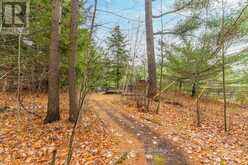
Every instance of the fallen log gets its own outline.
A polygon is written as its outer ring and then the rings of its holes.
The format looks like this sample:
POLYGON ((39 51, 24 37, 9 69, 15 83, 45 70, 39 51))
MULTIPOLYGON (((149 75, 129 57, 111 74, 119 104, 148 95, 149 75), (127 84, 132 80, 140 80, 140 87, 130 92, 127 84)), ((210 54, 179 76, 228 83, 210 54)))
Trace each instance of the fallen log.
POLYGON ((118 94, 122 94, 122 92, 118 90, 108 90, 103 93, 105 95, 118 94))
POLYGON ((170 104, 171 105, 183 107, 184 106, 180 103, 176 102, 166 101, 165 104, 170 104))

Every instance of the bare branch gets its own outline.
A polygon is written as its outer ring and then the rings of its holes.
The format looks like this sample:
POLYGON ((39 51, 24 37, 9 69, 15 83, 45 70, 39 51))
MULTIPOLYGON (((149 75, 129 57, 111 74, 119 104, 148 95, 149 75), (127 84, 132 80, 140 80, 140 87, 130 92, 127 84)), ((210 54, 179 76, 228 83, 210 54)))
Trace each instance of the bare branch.
POLYGON ((101 9, 97 9, 97 11, 110 14, 116 16, 127 20, 130 21, 143 23, 143 21, 138 20, 126 17, 118 14, 111 11, 101 9))
POLYGON ((180 7, 170 11, 162 13, 162 14, 155 16, 152 17, 154 18, 158 18, 162 17, 166 15, 175 13, 185 9, 187 7, 191 5, 193 1, 194 0, 191 0, 191 1, 184 5, 180 7))
POLYGON ((155 32, 154 35, 177 35, 179 34, 173 31, 158 31, 160 32, 155 32))

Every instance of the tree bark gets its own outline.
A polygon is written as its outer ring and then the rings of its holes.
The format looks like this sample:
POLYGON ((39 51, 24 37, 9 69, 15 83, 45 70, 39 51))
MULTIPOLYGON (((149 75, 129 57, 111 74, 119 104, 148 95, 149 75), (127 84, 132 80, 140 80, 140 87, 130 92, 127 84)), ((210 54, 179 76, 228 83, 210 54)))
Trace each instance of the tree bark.
POLYGON ((90 60, 90 58, 88 59, 89 55, 91 52, 91 48, 89 44, 90 43, 91 43, 93 31, 94 29, 96 13, 97 5, 98 0, 95 0, 95 5, 93 13, 93 17, 92 19, 90 32, 89 39, 89 43, 87 43, 86 52, 86 61, 87 61, 86 66, 85 74, 86 76, 82 82, 84 86, 82 86, 82 88, 80 92, 79 104, 78 111, 79 109, 78 115, 75 122, 74 123, 73 128, 71 134, 69 138, 68 152, 66 160, 65 165, 70 165, 71 160, 73 152, 73 144, 76 130, 79 119, 83 112, 82 109, 83 108, 85 103, 85 99, 87 95, 88 91, 87 86, 87 84, 89 80, 87 75, 88 73, 88 67, 89 63, 87 60, 90 60))
MULTIPOLYGON (((159 112, 161 100, 162 87, 163 83, 162 85, 163 81, 163 73, 164 57, 164 51, 163 53, 164 47, 164 38, 162 34, 160 37, 160 53, 161 57, 160 72, 159 87, 159 93, 158 104, 156 110, 157 115, 159 112)), ((160 0, 160 8, 162 14, 163 11, 163 2, 164 1, 160 0)), ((163 21, 163 17, 161 17, 160 21, 161 25, 161 29, 164 29, 163 21)))
MULTIPOLYGON (((200 110, 200 104, 199 106, 200 102, 200 97, 202 96, 198 95, 197 96, 196 100, 197 98, 196 103, 196 108, 197 122, 197 127, 200 127, 201 125, 200 110)), ((198 82, 194 83, 195 88, 194 86, 195 90, 197 90, 199 89, 199 82, 198 82)), ((196 95, 196 91, 195 92, 196 95)))
POLYGON ((78 116, 79 109, 78 104, 78 100, 76 84, 76 79, 77 81, 76 74, 76 69, 77 49, 77 43, 78 25, 79 5, 79 1, 77 0, 72 0, 71 3, 71 13, 72 11, 71 18, 70 41, 69 60, 69 104, 70 108, 69 113, 69 121, 74 122, 75 122, 78 116))
POLYGON ((146 44, 148 64, 148 97, 151 98, 155 96, 157 91, 156 72, 155 54, 154 49, 154 41, 153 30, 152 11, 152 0, 145 0, 145 13, 146 31, 146 40, 147 44, 146 44))
POLYGON ((120 80, 119 76, 120 72, 119 74, 120 71, 120 67, 119 69, 120 65, 119 62, 120 64, 119 59, 119 55, 117 51, 116 56, 117 56, 116 63, 116 89, 119 89, 119 78, 120 80))
POLYGON ((197 91, 196 86, 196 82, 194 82, 192 86, 192 90, 191 95, 193 97, 195 97, 197 91))
POLYGON ((44 121, 44 123, 50 123, 56 121, 60 119, 59 108, 59 58, 60 60, 59 53, 59 34, 60 14, 60 0, 52 0, 52 20, 51 25, 52 23, 51 31, 51 35, 49 53, 49 61, 48 82, 48 104, 47 115, 44 121))
POLYGON ((222 34, 222 38, 221 42, 222 42, 221 46, 222 62, 222 81, 223 81, 222 85, 223 89, 223 93, 224 107, 223 106, 224 110, 224 129, 226 133, 228 131, 227 124, 227 109, 226 92, 226 88, 225 71, 225 50, 224 35, 225 29, 224 25, 225 21, 224 23, 225 16, 224 5, 224 1, 222 0, 222 17, 221 26, 222 34))
POLYGON ((196 113, 197 117, 197 127, 200 127, 201 125, 200 117, 200 113, 199 100, 200 99, 197 95, 196 108, 197 115, 196 113))
POLYGON ((183 82, 181 80, 179 83, 179 92, 183 92, 182 91, 183 82))

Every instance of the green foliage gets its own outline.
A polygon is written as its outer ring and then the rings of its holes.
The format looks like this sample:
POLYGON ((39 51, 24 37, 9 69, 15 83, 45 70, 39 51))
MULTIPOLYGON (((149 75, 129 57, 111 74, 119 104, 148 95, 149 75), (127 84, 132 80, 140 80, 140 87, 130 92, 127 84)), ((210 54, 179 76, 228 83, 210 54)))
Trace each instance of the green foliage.
POLYGON ((236 101, 243 105, 247 103, 248 101, 248 95, 243 92, 238 92, 236 97, 236 101))
POLYGON ((199 28, 199 27, 201 24, 198 19, 195 18, 198 16, 193 16, 187 19, 183 22, 177 25, 176 29, 175 27, 175 32, 179 35, 185 35, 187 33, 192 33, 192 31, 193 31, 198 28, 199 28))
POLYGON ((223 39, 225 43, 235 40, 236 40, 242 37, 247 36, 248 32, 247 24, 248 24, 247 20, 248 10, 247 6, 245 6, 245 7, 238 11, 233 12, 228 15, 225 15, 224 22, 224 32, 221 32, 221 17, 213 17, 207 21, 207 25, 209 29, 213 32, 214 30, 216 35, 220 35, 217 33, 222 33, 224 39, 223 39))
MULTIPOLYGON (((224 31, 221 26, 222 16, 220 10, 214 15, 210 14, 211 1, 194 1, 190 4, 188 3, 192 1, 184 1, 176 2, 177 9, 186 9, 191 11, 192 16, 185 19, 178 24, 174 29, 175 35, 181 39, 181 44, 172 45, 171 48, 167 46, 165 66, 166 70, 166 77, 167 79, 185 83, 186 82, 191 84, 195 82, 203 82, 206 80, 221 80, 222 60, 220 54, 220 46, 223 41, 227 50, 234 42, 243 44, 239 39, 246 37, 248 32, 247 19, 248 11, 247 6, 233 12, 226 12, 224 19, 224 31), (186 3, 187 5, 182 8, 186 3)), ((247 64, 247 50, 245 50, 240 53, 226 54, 225 59, 226 77, 228 81, 231 81, 236 73, 235 70, 238 66, 242 68, 247 64)))
POLYGON ((119 88, 120 82, 124 77, 126 72, 126 67, 127 69, 129 57, 128 56, 128 52, 126 48, 126 39, 124 35, 121 31, 119 26, 117 26, 113 28, 113 29, 110 36, 107 38, 108 52, 108 53, 105 60, 108 65, 108 67, 106 75, 106 79, 108 79, 110 87, 114 87, 111 85, 115 84, 115 88, 119 88))
POLYGON ((173 51, 169 56, 168 54, 167 60, 165 64, 167 69, 167 76, 175 80, 187 80, 191 82, 199 81, 208 79, 208 78, 216 76, 220 68, 218 67, 220 63, 216 57, 212 55, 210 51, 208 49, 202 48, 194 48, 191 43, 185 43, 187 44, 183 47, 175 47, 173 51))
MULTIPOLYGON (((46 48, 42 52, 44 55, 43 59, 47 59, 49 54, 48 50, 49 50, 50 39, 51 17, 51 13, 52 9, 51 6, 51 2, 47 0, 43 1, 44 0, 36 0, 31 2, 31 14, 33 18, 30 22, 31 22, 30 31, 34 33, 30 39, 33 43, 39 47, 46 48)), ((60 49, 61 59, 60 72, 61 78, 60 76, 61 85, 64 86, 68 84, 68 60, 69 40, 70 28, 71 10, 71 6, 70 1, 62 1, 61 26, 60 24, 60 49)), ((87 35, 88 31, 80 28, 78 36, 78 57, 80 60, 77 61, 77 73, 81 72, 83 67, 82 68, 83 63, 81 59, 84 52, 85 48, 85 43, 87 39, 87 35)), ((80 25, 84 24, 84 16, 80 14, 80 25)))
POLYGON ((178 9, 182 9, 180 8, 186 9, 197 10, 207 7, 209 5, 209 1, 211 0, 176 0, 175 3, 175 8, 178 9))
MULTIPOLYGON (((30 45, 26 44, 26 42, 22 42, 22 71, 24 76, 28 78, 31 74, 35 74, 34 81, 48 80, 47 79, 48 62, 50 41, 51 23, 52 6, 50 0, 30 0, 30 21, 29 34, 22 37, 26 40, 32 44, 30 45)), ((65 0, 67 1, 61 1, 62 8, 61 13, 60 36, 60 76, 61 86, 64 86, 68 84, 68 61, 69 39, 70 30, 71 8, 71 1, 65 0)), ((88 30, 81 27, 85 24, 85 18, 82 12, 80 12, 80 21, 79 19, 80 28, 78 34, 78 49, 77 72, 78 76, 80 77, 85 64, 84 57, 85 52, 88 41, 88 30)), ((0 62, 4 64, 13 63, 13 66, 8 65, 6 68, 11 68, 16 67, 17 60, 18 36, 12 36, 8 35, 6 36, 0 36, 5 40, 10 40, 10 42, 3 43, 7 46, 4 51, 5 54, 10 54, 7 56, 5 55, 0 62)), ((80 2, 81 11, 84 11, 83 1, 80 2)), ((0 40, 1 44, 3 42, 0 40)))

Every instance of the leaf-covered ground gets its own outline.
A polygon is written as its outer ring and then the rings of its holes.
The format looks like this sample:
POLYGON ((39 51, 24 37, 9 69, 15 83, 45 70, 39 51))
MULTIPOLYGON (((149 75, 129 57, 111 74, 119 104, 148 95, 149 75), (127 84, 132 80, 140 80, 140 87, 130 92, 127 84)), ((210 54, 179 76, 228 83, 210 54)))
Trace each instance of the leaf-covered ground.
MULTIPOLYGON (((29 112, 34 112, 43 118, 40 118, 23 110, 18 114, 16 110, 16 98, 14 93, 0 93, 0 107, 2 107, 0 111, 0 164, 7 165, 23 164, 28 165, 48 164, 52 159, 52 153, 55 148, 57 151, 56 164, 63 164, 66 158, 68 142, 68 138, 72 125, 67 121, 68 113, 68 108, 67 95, 63 94, 61 97, 61 120, 52 124, 43 125, 43 120, 45 116, 46 110, 47 96, 43 94, 39 94, 25 95, 23 104, 29 112)), ((74 146, 74 151, 72 163, 73 165, 92 164, 94 163, 102 165, 106 164, 112 160, 113 155, 108 153, 111 151, 114 142, 110 133, 106 132, 105 127, 100 121, 96 115, 89 110, 88 113, 84 116, 80 125, 77 129, 74 146)))
MULTIPOLYGON (((123 98, 116 96, 108 96, 108 98, 104 98, 114 105, 118 105, 120 110, 129 115, 137 120, 142 122, 147 125, 153 130, 160 134, 161 137, 169 140, 178 146, 178 149, 183 150, 192 162, 192 164, 217 165, 248 165, 248 126, 247 122, 248 118, 248 113, 247 109, 243 109, 237 105, 228 105, 228 111, 229 131, 225 134, 223 126, 223 106, 221 102, 205 100, 200 102, 201 116, 202 124, 200 128, 196 127, 195 121, 196 117, 195 106, 195 101, 191 97, 178 94, 169 94, 164 96, 163 96, 159 115, 155 115, 154 113, 144 113, 140 112, 135 108, 135 104, 132 97, 127 98, 123 98)), ((153 109, 155 109, 156 105, 152 105, 153 109)))
MULTIPOLYGON (((77 130, 74 146, 73 160, 72 164, 95 164, 103 165, 112 163, 117 159, 124 155, 122 163, 126 165, 131 164, 141 165, 146 164, 146 159, 152 159, 160 162, 160 157, 153 157, 144 153, 144 146, 137 136, 142 136, 142 134, 133 135, 121 128, 103 113, 104 106, 114 108, 110 111, 117 111, 129 117, 141 125, 148 126, 151 131, 156 134, 155 139, 164 139, 170 142, 190 160, 191 164, 196 165, 248 165, 248 111, 237 105, 228 105, 228 111, 229 131, 225 134, 223 127, 223 112, 222 103, 216 101, 204 100, 200 102, 201 116, 201 120, 202 124, 200 128, 196 127, 196 122, 195 101, 190 97, 177 94, 168 94, 163 96, 159 114, 138 112, 132 97, 125 97, 117 95, 111 95, 93 94, 89 98, 88 110, 77 130), (97 105, 97 102, 105 103, 97 105), (125 157, 125 151, 129 152, 125 157)), ((52 159, 52 153, 55 148, 58 151, 56 159, 56 164, 63 164, 66 158, 68 141, 68 137, 72 126, 67 120, 68 116, 68 98, 66 94, 61 95, 61 121, 52 124, 44 125, 43 122, 46 112, 47 95, 43 94, 25 94, 23 103, 27 112, 23 110, 19 113, 15 110, 16 106, 15 94, 11 93, 0 93, 0 164, 36 164, 48 164, 52 159), (41 117, 31 114, 33 112, 41 117)), ((151 106, 154 111, 156 105, 154 102, 151 106)), ((150 140, 154 143, 154 138, 150 140)))

